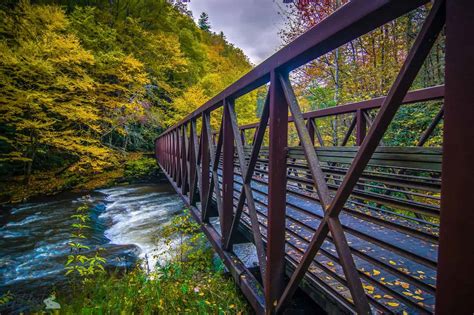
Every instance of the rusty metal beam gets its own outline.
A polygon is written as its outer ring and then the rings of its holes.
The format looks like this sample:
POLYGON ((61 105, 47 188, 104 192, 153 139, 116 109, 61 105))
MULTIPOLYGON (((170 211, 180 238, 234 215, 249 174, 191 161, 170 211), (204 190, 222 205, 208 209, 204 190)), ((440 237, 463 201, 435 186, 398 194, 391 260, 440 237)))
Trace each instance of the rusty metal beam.
POLYGON ((285 243, 285 221, 286 199, 286 182, 287 170, 286 166, 288 134, 288 108, 279 78, 277 73, 272 72, 271 76, 269 108, 270 113, 269 120, 269 179, 268 196, 267 261, 267 265, 266 276, 264 280, 264 284, 267 312, 273 312, 283 291, 284 285, 285 243))
MULTIPOLYGON (((380 97, 369 100, 341 105, 309 112, 303 114, 303 119, 319 118, 350 113, 354 113, 358 110, 367 110, 380 108, 386 97, 380 97)), ((415 103, 442 99, 444 96, 444 84, 439 86, 436 86, 422 89, 414 90, 407 93, 402 102, 402 104, 411 104, 415 103)), ((259 123, 253 123, 240 126, 241 129, 251 129, 256 127, 259 123)), ((293 118, 290 115, 289 122, 293 122, 293 118)))
MULTIPOLYGON (((250 183, 243 182, 243 191, 245 195, 249 214, 251 221, 254 241, 257 251, 257 256, 262 277, 265 278, 266 262, 266 258, 264 246, 261 233, 260 231, 258 218, 250 183)), ((225 105, 226 116, 228 116, 236 144, 236 148, 241 172, 246 178, 248 175, 248 169, 245 157, 242 140, 239 136, 238 124, 233 101, 228 101, 225 105)), ((228 250, 231 243, 227 241, 232 237, 231 233, 234 231, 239 221, 233 220, 229 229, 229 234, 227 232, 224 244, 226 245, 228 250)), ((242 210, 244 204, 239 202, 235 217, 237 218, 237 212, 242 210)), ((233 200, 233 186, 230 195, 233 200)), ((233 202, 231 208, 233 210, 233 202)), ((233 184, 233 177, 232 179, 232 186, 233 184)), ((231 158, 233 161, 233 156, 231 158)))
POLYGON ((287 299, 292 296, 314 257, 321 246, 329 231, 329 222, 331 218, 337 218, 373 153, 406 94, 410 86, 422 65, 444 24, 445 15, 444 6, 444 0, 435 2, 433 7, 405 61, 405 62, 396 79, 376 118, 373 126, 369 131, 368 135, 363 142, 331 204, 312 239, 308 248, 284 291, 282 298, 283 302, 287 299))
POLYGON ((184 118, 173 127, 166 130, 164 134, 170 132, 173 128, 199 116, 204 112, 208 112, 220 107, 225 98, 236 98, 249 92, 260 86, 270 82, 270 73, 278 69, 288 72, 297 68, 318 57, 323 55, 344 44, 430 1, 428 0, 380 0, 376 1, 352 0, 317 25, 294 40, 291 44, 286 46, 270 57, 202 106, 184 118))
MULTIPOLYGON (((326 212, 329 208, 332 202, 332 198, 330 194, 328 185, 325 179, 325 175, 321 168, 320 164, 308 131, 304 125, 304 120, 295 95, 288 77, 280 76, 280 81, 296 127, 312 177, 314 181, 321 205, 326 212)), ((359 314, 366 314, 370 313, 370 307, 361 282, 341 225, 337 217, 332 217, 328 222, 328 226, 334 241, 349 288, 357 310, 359 314)), ((289 290, 285 290, 285 294, 278 303, 277 307, 277 311, 282 309, 294 292, 297 282, 290 282, 289 290)))
MULTIPOLYGON (((231 228, 233 215, 233 185, 234 163, 234 143, 235 139, 232 126, 232 120, 229 111, 226 110, 227 104, 227 100, 224 100, 224 108, 222 124, 223 136, 222 143, 223 158, 222 185, 222 196, 221 229, 223 242, 227 239, 231 228)), ((214 161, 217 165, 218 160, 214 161)))
POLYGON ((364 112, 361 108, 356 111, 356 146, 360 146, 365 138, 366 134, 366 130, 367 124, 366 115, 365 117, 364 112))
POLYGON ((472 191, 474 187, 474 148, 472 144, 474 137, 474 90, 472 85, 474 72, 474 43, 469 35, 474 29, 474 2, 467 0, 447 0, 446 45, 446 94, 444 112, 444 124, 442 177, 439 258, 439 265, 437 281, 436 314, 472 314, 474 310, 474 301, 473 297, 474 287, 474 252, 472 244, 474 225, 474 213, 472 203, 472 191))
MULTIPOLYGON (((251 152, 246 171, 245 174, 242 170, 243 178, 243 183, 249 185, 252 178, 257 161, 260 150, 267 125, 269 117, 269 94, 267 94, 263 109, 259 126, 255 133, 254 141, 251 152)), ((232 238, 239 225, 245 200, 245 192, 241 191, 238 199, 236 211, 234 216, 230 234, 224 247, 228 250, 231 247, 233 240, 232 238)))

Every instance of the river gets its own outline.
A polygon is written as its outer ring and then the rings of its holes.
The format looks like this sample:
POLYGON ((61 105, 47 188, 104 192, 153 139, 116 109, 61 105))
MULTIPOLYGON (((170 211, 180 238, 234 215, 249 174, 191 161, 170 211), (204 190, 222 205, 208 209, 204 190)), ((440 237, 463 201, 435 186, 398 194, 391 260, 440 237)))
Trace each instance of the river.
POLYGON ((64 264, 70 251, 68 244, 71 240, 72 225, 74 221, 71 217, 80 205, 87 204, 91 210, 91 227, 88 231, 88 238, 83 243, 94 248, 103 247, 102 256, 107 259, 107 268, 128 268, 142 258, 142 264, 149 268, 167 259, 168 247, 159 240, 158 231, 169 222, 171 217, 181 212, 184 206, 181 200, 168 183, 153 183, 122 186, 96 190, 87 194, 66 193, 17 205, 7 209, 2 209, 0 216, 0 296, 9 290, 14 296, 15 302, 8 305, 8 311, 28 311, 29 303, 36 303, 49 295, 52 289, 64 283, 64 264))

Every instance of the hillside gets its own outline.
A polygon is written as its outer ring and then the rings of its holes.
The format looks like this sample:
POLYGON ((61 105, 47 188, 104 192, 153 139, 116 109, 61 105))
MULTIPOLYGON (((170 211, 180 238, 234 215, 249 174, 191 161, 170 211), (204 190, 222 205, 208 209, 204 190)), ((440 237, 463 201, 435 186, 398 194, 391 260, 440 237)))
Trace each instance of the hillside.
MULTIPOLYGON (((130 151, 152 151, 154 138, 163 130, 203 103, 249 70, 252 66, 241 50, 228 42, 223 34, 216 34, 198 27, 185 9, 162 0, 90 1, 6 1, 0 7, 0 176, 4 182, 1 201, 18 200, 33 194, 74 187, 85 183, 93 176, 118 169, 130 151), (19 186, 24 192, 18 193, 19 186)), ((250 95, 242 119, 254 121, 256 101, 250 95)))

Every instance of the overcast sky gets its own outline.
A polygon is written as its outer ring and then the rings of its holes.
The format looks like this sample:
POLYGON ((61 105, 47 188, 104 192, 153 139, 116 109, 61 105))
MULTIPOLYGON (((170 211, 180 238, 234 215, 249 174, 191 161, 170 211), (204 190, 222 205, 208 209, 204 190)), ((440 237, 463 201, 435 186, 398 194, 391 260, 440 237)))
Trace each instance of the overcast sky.
POLYGON ((226 35, 227 40, 243 50, 245 54, 249 57, 251 62, 257 65, 270 56, 280 47, 281 43, 278 32, 284 22, 282 17, 278 13, 278 6, 283 1, 279 0, 191 0, 187 7, 193 12, 194 19, 197 20, 202 11, 208 13, 212 31, 218 33, 221 31, 226 35))

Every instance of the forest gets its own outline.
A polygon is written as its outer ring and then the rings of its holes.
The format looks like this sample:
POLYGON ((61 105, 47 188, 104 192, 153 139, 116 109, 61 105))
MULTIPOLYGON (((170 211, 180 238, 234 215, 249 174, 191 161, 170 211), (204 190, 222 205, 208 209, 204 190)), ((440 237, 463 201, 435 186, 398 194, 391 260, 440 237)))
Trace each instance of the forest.
MULTIPOLYGON (((419 8, 384 25, 293 71, 292 80, 303 111, 309 111, 385 96, 393 83, 431 7, 429 4, 419 8)), ((387 145, 417 145, 420 135, 439 111, 441 106, 440 102, 425 102, 413 106, 401 107, 382 141, 387 145)), ((316 25, 349 1, 345 0, 329 0, 327 1, 298 1, 281 9, 281 13, 285 19, 285 25, 279 33, 284 45, 289 43, 307 30, 316 25)), ((445 36, 442 32, 410 89, 414 90, 444 84, 445 36)), ((322 137, 331 145, 338 145, 344 136, 342 129, 350 124, 350 118, 320 120, 322 137)), ((442 122, 425 145, 432 146, 441 145, 442 122)), ((376 114, 375 110, 367 118, 372 121, 376 114)))
MULTIPOLYGON (((0 8, 0 133, 0 177, 3 183, 0 193, 2 202, 19 201, 31 195, 51 192, 86 185, 95 175, 106 172, 111 177, 121 176, 115 172, 123 161, 135 156, 129 152, 149 152, 153 150, 154 140, 158 134, 251 69, 249 61, 240 49, 227 42, 225 35, 211 32, 207 21, 203 20, 200 27, 195 24, 186 8, 179 2, 174 5, 163 0, 91 1, 22 1, 2 1, 0 8)), ((251 103, 244 114, 251 123, 255 118, 251 103)))

